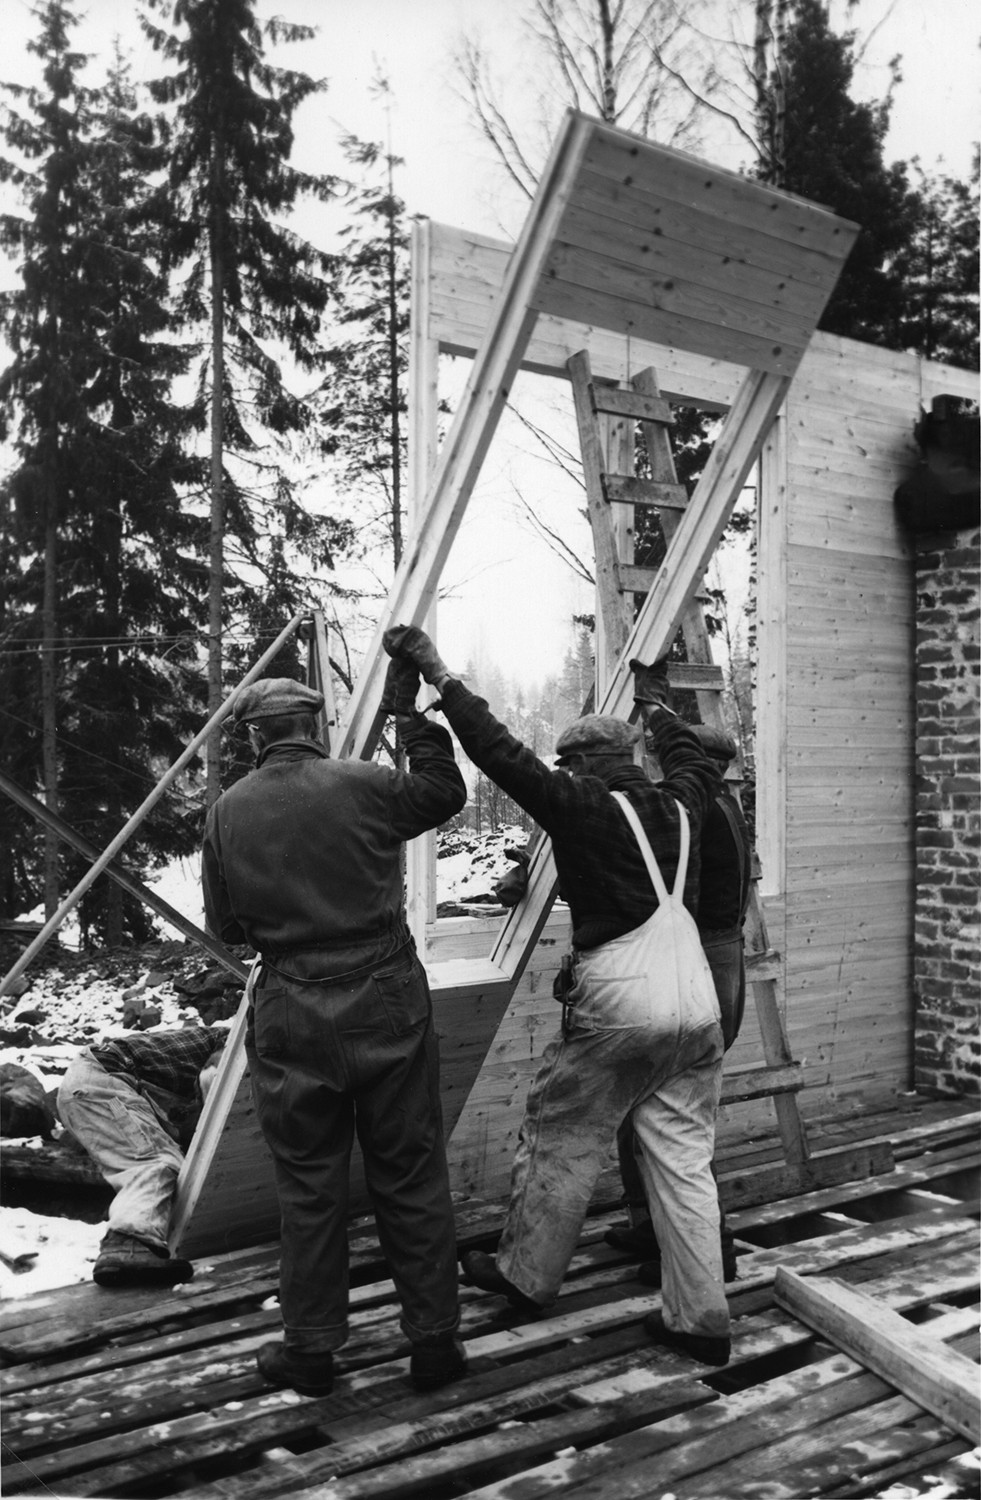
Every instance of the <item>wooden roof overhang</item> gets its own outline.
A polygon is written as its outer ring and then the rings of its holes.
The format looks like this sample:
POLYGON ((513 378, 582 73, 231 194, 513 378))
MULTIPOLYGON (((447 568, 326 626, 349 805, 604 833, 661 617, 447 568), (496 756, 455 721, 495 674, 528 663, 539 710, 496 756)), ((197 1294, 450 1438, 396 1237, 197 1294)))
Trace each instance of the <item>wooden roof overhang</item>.
MULTIPOLYGON (((578 114, 567 114, 480 337, 467 385, 438 458, 420 522, 407 547, 332 753, 368 757, 374 752, 386 663, 381 636, 392 623, 423 623, 513 382, 524 363, 545 367, 534 338, 541 319, 552 339, 588 347, 598 334, 608 351, 623 345, 635 370, 650 362, 676 370, 673 386, 697 403, 703 376, 707 407, 728 408, 725 423, 672 544, 670 566, 662 566, 623 652, 600 711, 628 718, 632 707, 628 660, 662 655, 719 539, 853 243, 858 227, 815 205, 578 114)), ((249 1242, 275 1232, 277 1217, 270 1165, 250 1109, 240 1017, 179 1182, 172 1243, 187 1255, 249 1242)), ((532 862, 528 897, 508 916, 487 960, 429 966, 440 1040, 453 1039, 454 1091, 445 1127, 450 1132, 550 910, 556 881, 549 843, 541 840, 532 862)), ((429 285, 425 297, 436 309, 442 288, 429 285)))

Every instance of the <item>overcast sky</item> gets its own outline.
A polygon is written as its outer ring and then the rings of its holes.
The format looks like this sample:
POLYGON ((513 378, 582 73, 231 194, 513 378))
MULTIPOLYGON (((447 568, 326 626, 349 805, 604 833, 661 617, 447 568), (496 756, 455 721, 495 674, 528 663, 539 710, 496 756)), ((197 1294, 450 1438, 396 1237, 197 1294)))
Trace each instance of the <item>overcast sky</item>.
MULTIPOLYGON (((336 143, 338 125, 368 139, 383 139, 390 127, 393 150, 406 160, 397 184, 410 212, 491 234, 517 234, 526 209, 494 167, 460 100, 453 54, 463 34, 479 35, 498 72, 511 108, 530 109, 535 87, 521 21, 528 0, 280 0, 259 0, 260 15, 278 14, 319 27, 316 41, 283 50, 277 60, 329 81, 328 91, 305 105, 298 119, 296 164, 314 171, 344 170, 336 143), (379 70, 388 75, 395 100, 388 114, 369 87, 379 70)), ((444 617, 461 655, 487 650, 527 684, 560 666, 572 611, 592 608, 588 595, 521 525, 514 507, 514 482, 537 484, 544 472, 494 444, 460 550, 451 560, 467 604, 450 607, 444 617)), ((896 94, 887 159, 920 158, 925 168, 966 177, 978 128, 978 14, 975 0, 862 0, 849 11, 844 0, 831 0, 835 26, 853 25, 868 42, 853 88, 857 97, 880 98, 888 83, 888 59, 901 53, 903 80, 896 94)), ((92 82, 99 80, 115 34, 131 50, 136 75, 154 76, 160 65, 138 32, 135 0, 89 0, 74 39, 80 50, 95 54, 92 82)), ((0 78, 35 82, 37 63, 25 50, 37 26, 27 0, 3 0, 4 50, 0 78)), ((718 137, 705 147, 706 156, 734 169, 747 163, 735 138, 718 137)), ((712 0, 708 20, 721 35, 738 9, 728 0, 712 0)), ((308 232, 323 240, 312 219, 308 232)))

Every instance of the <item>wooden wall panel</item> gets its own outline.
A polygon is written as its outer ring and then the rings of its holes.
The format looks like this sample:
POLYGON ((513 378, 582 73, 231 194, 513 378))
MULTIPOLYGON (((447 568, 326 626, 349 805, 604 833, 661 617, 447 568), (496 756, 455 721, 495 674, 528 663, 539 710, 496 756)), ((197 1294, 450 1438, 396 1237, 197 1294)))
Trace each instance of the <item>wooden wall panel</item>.
MULTIPOLYGON (((452 1186, 456 1191, 494 1196, 507 1193, 511 1166, 527 1092, 545 1048, 559 1026, 561 1009, 550 993, 561 955, 569 946, 570 924, 567 908, 556 906, 550 915, 502 1021, 450 1139, 448 1152, 452 1186)), ((437 943, 441 959, 451 949, 456 958, 487 952, 486 922, 461 920, 444 937, 440 922, 437 943)))
POLYGON ((913 590, 909 544, 894 518, 893 492, 916 455, 912 432, 921 401, 917 360, 870 350, 818 335, 799 372, 786 407, 786 697, 783 723, 763 730, 785 735, 786 975, 788 1026, 794 1053, 805 1065, 807 1113, 829 1113, 842 1098, 888 1096, 908 1086, 912 1027, 910 948, 912 901, 913 590))

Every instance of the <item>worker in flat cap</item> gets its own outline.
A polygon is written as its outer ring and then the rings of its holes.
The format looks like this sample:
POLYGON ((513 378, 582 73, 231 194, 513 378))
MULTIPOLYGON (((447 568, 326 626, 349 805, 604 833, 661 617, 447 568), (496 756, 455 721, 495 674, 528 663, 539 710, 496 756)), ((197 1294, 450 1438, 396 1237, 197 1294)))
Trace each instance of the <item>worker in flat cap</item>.
POLYGON ((390 664, 381 707, 394 718, 409 763, 406 771, 356 759, 332 760, 316 735, 322 694, 288 678, 262 679, 240 693, 233 713, 246 726, 257 766, 223 793, 208 814, 202 860, 208 929, 230 944, 249 944, 259 955, 250 985, 246 1046, 257 1118, 275 1164, 282 1228, 280 1290, 284 1340, 260 1347, 257 1364, 266 1381, 312 1395, 327 1395, 333 1383, 333 1355, 348 1335, 348 1209, 350 1152, 357 1132, 379 1237, 401 1304, 401 1327, 411 1345, 410 1376, 417 1389, 433 1389, 464 1374, 467 1356, 457 1336, 459 1314, 454 1222, 440 1110, 437 1042, 426 976, 406 923, 401 858, 403 844, 459 813, 467 797, 447 730, 415 710, 420 674, 409 662, 390 664))
POLYGON ((694 922, 699 876, 697 855, 703 818, 720 785, 718 771, 689 727, 665 707, 667 670, 634 663, 635 694, 651 698, 650 730, 665 777, 656 785, 640 766, 640 729, 610 716, 588 715, 572 724, 558 739, 554 769, 517 740, 447 668, 428 636, 416 627, 397 626, 385 633, 384 647, 394 658, 411 661, 440 693, 442 710, 469 757, 540 824, 551 838, 560 889, 571 910, 572 948, 568 988, 561 984, 564 1023, 546 1050, 528 1096, 513 1168, 508 1214, 495 1258, 481 1251, 466 1252, 461 1262, 465 1279, 531 1313, 554 1303, 577 1242, 593 1191, 615 1145, 618 1125, 630 1115, 641 1144, 644 1179, 663 1251, 665 1311, 646 1326, 653 1337, 709 1363, 724 1364, 729 1359, 729 1317, 722 1276, 717 1189, 711 1170, 723 1048, 718 1002, 694 922), (670 910, 679 947, 651 953, 651 936, 662 906, 670 910))
MULTIPOLYGON (((705 814, 700 843, 700 883, 697 926, 719 1001, 724 1047, 727 1052, 738 1036, 744 1012, 746 987, 743 926, 751 889, 753 845, 738 801, 724 780, 705 814)), ((616 1248, 645 1258, 637 1274, 648 1285, 660 1286, 662 1274, 660 1249, 649 1209, 637 1152, 636 1137, 628 1117, 618 1131, 618 1150, 628 1223, 610 1228, 604 1239, 616 1248)), ((722 776, 738 755, 734 740, 724 731, 711 725, 696 725, 691 728, 722 776)), ((720 1213, 720 1235, 724 1276, 727 1283, 736 1279, 738 1269, 734 1238, 720 1213)))

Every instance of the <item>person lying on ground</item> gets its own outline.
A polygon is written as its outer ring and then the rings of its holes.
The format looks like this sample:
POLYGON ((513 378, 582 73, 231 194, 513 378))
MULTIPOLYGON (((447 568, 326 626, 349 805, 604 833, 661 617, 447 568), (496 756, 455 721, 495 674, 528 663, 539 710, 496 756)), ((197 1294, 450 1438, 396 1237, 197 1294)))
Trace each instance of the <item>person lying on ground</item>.
POLYGON ((67 1069, 57 1092, 57 1111, 62 1124, 87 1151, 115 1192, 108 1211, 108 1226, 93 1269, 93 1280, 103 1287, 168 1286, 193 1278, 193 1264, 170 1253, 168 1235, 177 1179, 225 1044, 228 1029, 213 1025, 114 1038, 80 1050, 67 1069))

